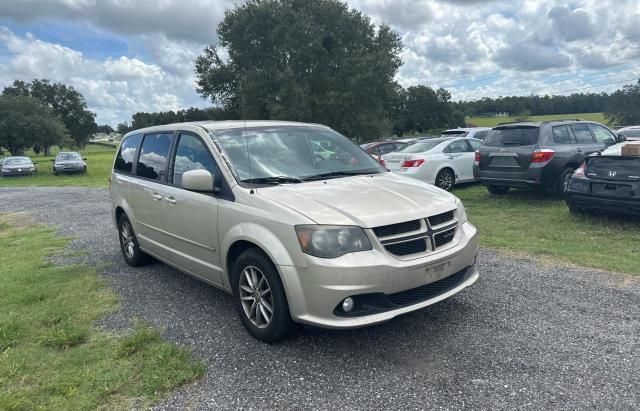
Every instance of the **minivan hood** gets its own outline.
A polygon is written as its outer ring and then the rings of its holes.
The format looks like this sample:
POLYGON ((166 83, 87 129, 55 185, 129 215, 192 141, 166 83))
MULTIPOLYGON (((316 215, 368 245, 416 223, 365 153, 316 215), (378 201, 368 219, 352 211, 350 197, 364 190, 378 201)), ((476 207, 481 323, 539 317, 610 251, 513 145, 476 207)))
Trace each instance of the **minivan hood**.
POLYGON ((354 225, 369 228, 423 218, 456 209, 455 196, 434 186, 388 172, 379 174, 337 178, 305 183, 285 185, 257 189, 258 194, 300 213, 319 224, 342 225, 354 225))

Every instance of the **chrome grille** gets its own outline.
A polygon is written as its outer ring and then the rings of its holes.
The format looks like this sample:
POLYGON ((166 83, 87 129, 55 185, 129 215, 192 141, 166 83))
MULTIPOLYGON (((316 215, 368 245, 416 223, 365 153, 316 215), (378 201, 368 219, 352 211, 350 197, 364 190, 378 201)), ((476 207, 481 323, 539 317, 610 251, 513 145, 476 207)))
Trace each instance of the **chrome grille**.
POLYGON ((384 226, 379 226, 372 229, 374 233, 378 238, 386 251, 395 256, 401 257, 417 255, 436 250, 451 243, 455 237, 458 225, 458 221, 454 217, 454 210, 439 214, 424 219, 408 221, 384 226))

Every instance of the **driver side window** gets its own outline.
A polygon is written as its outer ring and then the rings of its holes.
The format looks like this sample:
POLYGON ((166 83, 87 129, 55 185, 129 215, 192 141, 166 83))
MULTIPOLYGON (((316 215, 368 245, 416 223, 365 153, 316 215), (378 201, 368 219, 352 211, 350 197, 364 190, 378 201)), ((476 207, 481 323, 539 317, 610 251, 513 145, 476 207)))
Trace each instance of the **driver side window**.
POLYGON ((611 142, 612 139, 615 144, 617 138, 609 130, 602 126, 597 124, 591 124, 589 125, 596 139, 596 141, 600 143, 611 142))
POLYGON ((219 181, 217 166, 211 154, 200 138, 190 134, 180 134, 173 165, 172 181, 175 186, 182 187, 182 173, 193 170, 202 169, 209 171, 215 179, 219 181))

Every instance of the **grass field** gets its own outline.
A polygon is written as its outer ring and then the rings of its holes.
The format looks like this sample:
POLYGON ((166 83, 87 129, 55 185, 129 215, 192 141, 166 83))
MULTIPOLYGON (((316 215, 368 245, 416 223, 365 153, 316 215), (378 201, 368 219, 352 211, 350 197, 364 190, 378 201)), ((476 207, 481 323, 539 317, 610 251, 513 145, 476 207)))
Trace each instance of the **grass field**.
POLYGON ((63 253, 68 240, 54 236, 52 229, 26 223, 22 214, 0 215, 0 283, 0 410, 58 409, 63 410, 100 409, 144 409, 171 390, 182 384, 195 380, 204 374, 204 365, 193 359, 188 351, 163 341, 158 330, 139 323, 128 336, 97 329, 91 325, 96 320, 117 307, 116 297, 105 282, 99 279, 94 269, 83 265, 59 266, 47 261, 47 257, 63 253))
MULTIPOLYGON (((527 121, 541 121, 559 119, 580 119, 594 121, 607 125, 603 113, 579 113, 577 114, 556 115, 534 116, 529 116, 527 121)), ((479 127, 494 127, 498 125, 498 123, 515 121, 516 116, 502 118, 480 117, 470 117, 466 118, 466 124, 473 124, 479 127)))
POLYGON ((494 196, 489 194, 484 187, 475 184, 456 189, 454 193, 464 202, 470 221, 477 226, 481 234, 481 244, 487 247, 529 254, 538 257, 544 257, 545 261, 557 260, 578 265, 640 275, 639 257, 640 253, 640 219, 631 220, 626 218, 587 214, 579 216, 571 215, 563 200, 552 198, 545 198, 532 192, 513 190, 506 196, 494 196))
POLYGON ((80 151, 83 157, 87 158, 87 171, 86 175, 64 175, 54 176, 52 166, 52 160, 59 149, 54 148, 51 152, 52 156, 46 157, 43 156, 37 157, 31 152, 25 153, 37 162, 37 173, 29 177, 22 177, 0 178, 0 187, 5 186, 74 186, 97 187, 107 187, 108 183, 107 179, 113 163, 115 152, 115 148, 90 144, 85 149, 80 151))

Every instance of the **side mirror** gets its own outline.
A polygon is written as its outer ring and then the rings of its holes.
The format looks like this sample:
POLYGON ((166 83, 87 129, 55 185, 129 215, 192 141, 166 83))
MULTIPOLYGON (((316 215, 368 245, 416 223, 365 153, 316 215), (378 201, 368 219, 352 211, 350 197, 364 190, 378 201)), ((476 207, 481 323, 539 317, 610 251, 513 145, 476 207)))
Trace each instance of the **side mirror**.
POLYGON ((37 162, 31 162, 35 165, 36 165, 39 163, 37 162))
POLYGON ((627 137, 623 134, 618 134, 617 136, 617 140, 618 142, 622 142, 627 141, 627 137))
POLYGON ((81 159, 84 161, 87 161, 87 158, 85 157, 81 159))
POLYGON ((612 145, 616 144, 616 141, 612 138, 608 138, 604 140, 604 143, 606 147, 612 146, 612 145))
POLYGON ((49 161, 54 162, 55 162, 55 159, 52 159, 49 161))
POLYGON ((187 190, 199 192, 214 192, 214 178, 210 172, 206 170, 200 169, 195 170, 190 170, 183 173, 182 178, 182 187, 187 190))

